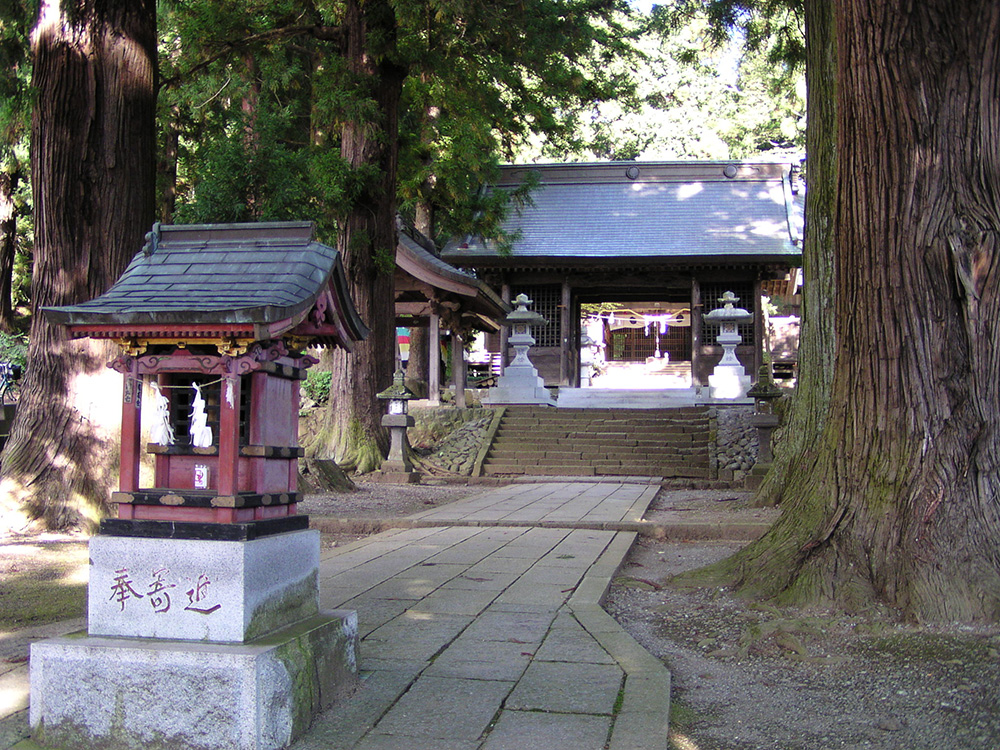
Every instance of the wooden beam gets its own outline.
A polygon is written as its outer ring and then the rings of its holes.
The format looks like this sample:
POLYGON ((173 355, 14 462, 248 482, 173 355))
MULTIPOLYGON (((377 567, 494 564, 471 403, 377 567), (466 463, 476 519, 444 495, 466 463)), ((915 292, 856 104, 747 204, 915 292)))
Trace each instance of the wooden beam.
POLYGON ((691 324, 690 328, 691 338, 691 364, 692 386, 706 384, 701 381, 699 368, 702 358, 701 354, 703 331, 701 289, 699 281, 696 277, 691 278, 691 324))
POLYGON ((416 317, 424 317, 430 315, 432 311, 432 305, 430 301, 424 301, 420 302, 396 302, 394 307, 395 311, 395 315, 410 315, 416 317))
POLYGON ((570 385, 571 371, 570 357, 575 350, 572 340, 572 325, 571 316, 572 288, 568 280, 564 279, 561 283, 560 324, 560 346, 559 379, 560 385, 570 385))
POLYGON ((750 375, 755 383, 760 366, 763 362, 763 354, 765 350, 765 343, 764 339, 765 333, 764 319, 762 301, 761 297, 763 292, 761 278, 755 280, 753 288, 754 300, 752 311, 754 315, 754 335, 755 341, 754 352, 753 371, 750 375))
POLYGON ((220 391, 219 418, 219 429, 218 482, 216 490, 219 495, 234 495, 238 493, 239 461, 239 427, 241 388, 241 379, 239 375, 225 374, 222 380, 220 391))
MULTIPOLYGON (((503 325, 500 331, 499 349, 500 357, 500 376, 504 374, 507 362, 509 339, 509 326, 503 325)), ((501 286, 501 299, 509 305, 511 301, 511 286, 505 275, 501 286)))

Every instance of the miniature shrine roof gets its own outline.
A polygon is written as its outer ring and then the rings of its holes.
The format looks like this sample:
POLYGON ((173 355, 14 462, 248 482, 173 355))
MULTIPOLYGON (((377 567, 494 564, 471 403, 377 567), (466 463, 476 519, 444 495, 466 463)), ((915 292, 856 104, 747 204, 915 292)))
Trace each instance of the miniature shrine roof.
POLYGON ((491 331, 498 330, 510 308, 489 285, 467 272, 455 268, 439 258, 424 245, 430 241, 408 226, 403 225, 399 227, 396 257, 396 303, 397 315, 428 315, 434 302, 457 303, 459 315, 474 318, 474 327, 491 331))
POLYGON ((69 326, 75 335, 140 336, 189 331, 194 335, 233 335, 251 333, 259 340, 274 338, 305 323, 312 326, 301 335, 312 335, 320 343, 346 346, 367 336, 367 329, 353 307, 339 251, 315 241, 315 226, 310 222, 201 225, 155 225, 119 280, 103 295, 83 303, 44 309, 51 321, 69 326))
POLYGON ((682 262, 713 261, 785 263, 790 266, 800 266, 802 211, 794 188, 790 164, 766 163, 681 161, 677 162, 619 162, 600 164, 553 164, 503 167, 501 179, 489 190, 510 190, 529 181, 536 181, 524 206, 513 207, 502 228, 515 236, 512 255, 502 256, 493 243, 471 236, 449 243, 441 253, 446 261, 464 266, 520 266, 594 264, 605 262, 682 262))

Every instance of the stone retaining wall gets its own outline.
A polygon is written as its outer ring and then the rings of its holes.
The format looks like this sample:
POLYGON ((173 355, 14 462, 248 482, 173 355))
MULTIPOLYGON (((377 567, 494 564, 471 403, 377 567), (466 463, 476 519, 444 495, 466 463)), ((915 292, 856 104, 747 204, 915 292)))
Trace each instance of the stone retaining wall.
POLYGON ((755 408, 749 405, 739 406, 718 406, 713 409, 716 423, 716 455, 718 478, 724 481, 743 481, 757 460, 757 437, 756 430, 750 422, 755 408))
POLYGON ((492 433, 490 429, 496 410, 481 407, 477 408, 461 409, 453 407, 419 408, 409 411, 416 423, 409 431, 410 442, 418 456, 419 467, 434 473, 471 476, 478 457, 492 433))

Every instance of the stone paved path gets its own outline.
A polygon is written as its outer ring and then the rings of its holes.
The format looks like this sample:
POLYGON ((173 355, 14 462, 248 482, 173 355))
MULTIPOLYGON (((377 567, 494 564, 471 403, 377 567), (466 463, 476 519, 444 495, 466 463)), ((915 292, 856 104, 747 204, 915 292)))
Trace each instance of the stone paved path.
POLYGON ((361 687, 353 699, 322 715, 294 750, 581 750, 666 748, 670 682, 667 670, 625 633, 599 605, 635 534, 600 529, 638 520, 656 492, 656 486, 638 483, 552 482, 511 485, 417 515, 428 526, 382 533, 322 556, 320 586, 322 607, 356 609, 359 615, 361 687))

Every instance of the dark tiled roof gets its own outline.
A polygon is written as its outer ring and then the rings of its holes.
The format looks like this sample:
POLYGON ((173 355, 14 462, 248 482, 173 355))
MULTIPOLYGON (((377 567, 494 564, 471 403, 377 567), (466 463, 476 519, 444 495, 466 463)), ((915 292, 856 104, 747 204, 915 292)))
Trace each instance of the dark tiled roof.
POLYGON ((397 250, 397 264, 419 279, 442 289, 447 284, 447 290, 471 299, 473 308, 478 312, 503 319, 510 311, 510 306, 505 303, 490 286, 470 273, 456 268, 424 248, 405 226, 399 228, 397 250))
MULTIPOLYGON (((79 304, 45 309, 51 320, 65 324, 113 324, 244 323, 263 324, 286 320, 309 310, 333 279, 334 287, 344 288, 343 268, 337 251, 314 240, 314 224, 306 222, 250 224, 157 226, 147 237, 147 244, 133 259, 120 279, 101 297, 79 304)), ((348 315, 360 324, 351 302, 347 300, 348 315)))
POLYGON ((508 189, 521 184, 533 173, 539 182, 530 194, 529 204, 511 211, 504 229, 517 234, 511 258, 503 260, 493 245, 471 236, 448 244, 441 253, 447 261, 470 266, 474 260, 486 266, 491 260, 510 263, 581 259, 689 260, 717 258, 787 260, 794 265, 800 258, 801 208, 793 195, 788 164, 729 162, 684 162, 539 165, 503 168, 503 177, 493 189, 508 189))

